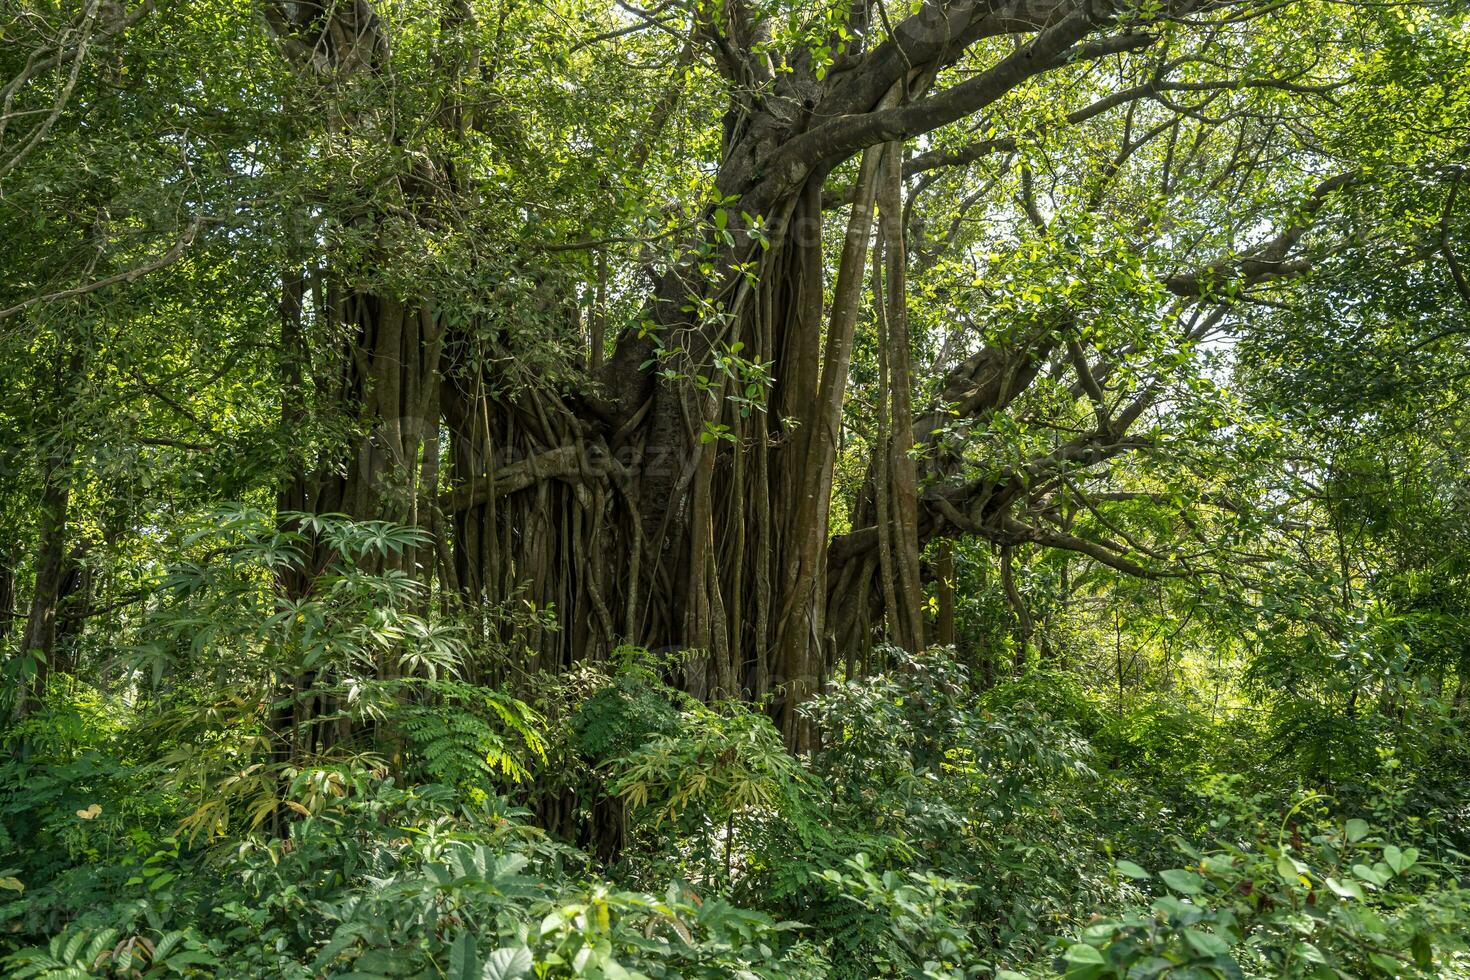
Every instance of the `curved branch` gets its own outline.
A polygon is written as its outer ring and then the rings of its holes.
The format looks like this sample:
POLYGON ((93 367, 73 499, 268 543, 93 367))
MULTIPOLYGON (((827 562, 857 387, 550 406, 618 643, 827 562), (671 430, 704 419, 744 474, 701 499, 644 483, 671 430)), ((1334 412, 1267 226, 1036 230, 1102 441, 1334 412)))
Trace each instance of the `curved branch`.
POLYGON ((211 220, 197 216, 186 229, 182 236, 162 255, 156 259, 125 271, 84 285, 34 297, 0 311, 0 320, 16 315, 36 305, 74 298, 92 293, 120 283, 131 283, 145 275, 163 268, 179 260, 198 234, 199 230, 211 220))
POLYGON ((1313 261, 1305 257, 1293 257, 1289 254, 1315 222, 1316 217, 1334 192, 1349 187, 1361 177, 1357 171, 1348 171, 1323 180, 1312 191, 1290 224, 1281 232, 1249 254, 1221 260, 1193 272, 1170 275, 1162 281, 1166 289, 1177 296, 1195 298, 1211 298, 1223 288, 1242 288, 1285 277, 1305 274, 1314 267, 1313 261))
POLYGON ((495 469, 487 478, 444 495, 440 505, 448 512, 462 511, 484 503, 492 497, 499 498, 551 479, 584 481, 618 474, 624 468, 596 444, 566 444, 495 469))
POLYGON ((1041 31, 1034 39, 988 69, 924 99, 890 109, 837 117, 792 139, 773 155, 769 167, 770 193, 779 194, 797 187, 813 170, 839 162, 867 146, 906 139, 943 126, 992 104, 1029 78, 1069 63, 1143 48, 1155 43, 1156 34, 1126 33, 1082 43, 1100 24, 1078 7, 1041 31))

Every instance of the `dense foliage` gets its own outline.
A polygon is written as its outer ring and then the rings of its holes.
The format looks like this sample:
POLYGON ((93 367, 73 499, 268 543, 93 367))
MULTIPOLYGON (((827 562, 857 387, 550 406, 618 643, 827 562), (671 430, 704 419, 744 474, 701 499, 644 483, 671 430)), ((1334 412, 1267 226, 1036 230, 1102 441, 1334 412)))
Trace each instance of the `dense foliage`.
MULTIPOLYGON (((533 813, 510 802, 536 793, 518 767, 445 769, 431 741, 402 739, 413 764, 347 757, 282 774, 286 823, 275 833, 249 824, 248 718, 209 735, 82 684, 56 689, 46 707, 7 734, 24 751, 0 769, 6 852, 7 969, 17 976, 103 975, 613 977, 1325 976, 1461 976, 1470 971, 1464 730, 1448 727, 1429 737, 1384 724, 1364 786, 1314 783, 1299 761, 1271 750, 1269 721, 1253 710, 1222 720, 1182 701, 1114 711, 1067 676, 1038 673, 981 692, 948 652, 896 657, 893 672, 838 686, 814 703, 825 747, 805 761, 788 756, 768 718, 736 703, 704 706, 653 680, 644 657, 580 683, 573 715, 558 726, 520 703, 500 720, 484 758, 495 759, 514 730, 534 749, 545 739, 602 760, 574 780, 584 799, 619 795, 631 830, 626 850, 608 867, 536 827, 533 813), (1460 753, 1461 765, 1406 767, 1399 759, 1460 753), (231 759, 201 751, 200 741, 234 747, 231 759), (1189 780, 1159 780, 1159 769, 1188 771, 1189 780), (235 810, 239 826, 213 814, 235 810)), ((456 727, 463 699, 384 711, 456 727)))
POLYGON ((1462 0, 661 0, 13 0, 0 5, 0 973, 7 977, 902 978, 1470 978, 1470 121, 1470 14, 1462 0))

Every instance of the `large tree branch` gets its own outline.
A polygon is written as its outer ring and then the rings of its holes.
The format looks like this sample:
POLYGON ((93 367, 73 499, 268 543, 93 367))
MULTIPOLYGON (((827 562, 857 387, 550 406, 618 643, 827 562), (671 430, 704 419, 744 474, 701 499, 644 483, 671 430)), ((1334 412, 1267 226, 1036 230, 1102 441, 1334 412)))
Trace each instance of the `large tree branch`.
POLYGON ((1313 268, 1312 259, 1290 254, 1310 228, 1332 194, 1353 184, 1361 176, 1355 171, 1348 171, 1323 180, 1312 191, 1285 229, 1248 254, 1219 260, 1199 270, 1167 276, 1163 282, 1167 290, 1181 297, 1207 298, 1228 290, 1237 290, 1280 278, 1304 274, 1313 268))
POLYGON ((1444 258, 1457 292, 1466 305, 1470 307, 1470 281, 1460 264, 1451 242, 1451 231, 1452 219, 1461 183, 1466 173, 1462 170, 1457 172, 1450 188, 1440 222, 1439 248, 1444 258))
POLYGON ((33 127, 23 143, 7 157, 0 157, 0 179, 13 172, 41 145, 70 102, 90 50, 102 48, 152 12, 154 0, 146 0, 126 14, 120 5, 92 0, 86 4, 74 29, 62 32, 61 37, 55 44, 38 46, 31 54, 22 70, 0 90, 0 145, 4 142, 8 127, 13 120, 30 112, 14 109, 16 97, 43 73, 70 63, 69 69, 42 120, 33 127))
POLYGON ((0 320, 16 315, 34 306, 80 297, 122 283, 131 283, 144 276, 174 263, 182 257, 208 219, 201 217, 195 217, 176 241, 161 256, 119 273, 82 285, 33 297, 0 311, 0 320))
MULTIPOLYGON (((1062 121, 1063 125, 1078 125, 1120 107, 1157 96, 1165 92, 1217 92, 1253 89, 1277 89, 1297 93, 1325 94, 1341 86, 1333 84, 1307 85, 1284 79, 1263 78, 1193 82, 1173 82, 1161 79, 1121 89, 1067 114, 1062 121)), ((914 176, 944 167, 967 165, 989 155, 1017 151, 1021 137, 1014 135, 1003 135, 970 142, 958 147, 933 150, 910 157, 905 165, 905 176, 914 176)), ((1056 128, 1056 124, 1034 127, 1028 135, 1042 135, 1056 128)))
POLYGON ((587 481, 622 474, 623 467, 598 445, 577 443, 557 447, 504 466, 497 467, 483 479, 448 493, 441 500, 441 505, 448 512, 462 511, 484 503, 492 497, 499 498, 549 480, 587 481))
POLYGON ((1147 567, 1127 557, 1126 551, 1113 547, 1057 529, 1035 527, 1008 519, 1004 524, 1004 533, 1022 540, 1085 555, 1109 567, 1135 577, 1152 579, 1184 577, 1192 573, 1187 569, 1172 569, 1164 570, 1147 567))
POLYGON ((300 64, 323 74, 336 73, 349 74, 359 68, 377 66, 388 54, 388 43, 380 20, 369 0, 333 0, 329 2, 288 2, 284 0, 271 0, 263 4, 263 12, 268 25, 287 55, 300 64))
POLYGON ((918 101, 893 108, 837 117, 788 141, 773 155, 766 170, 766 196, 776 198, 798 187, 811 172, 834 165, 869 145, 905 139, 943 126, 992 104, 1029 78, 1069 63, 1147 47, 1157 39, 1152 34, 1126 33, 1082 43, 1100 24, 1078 7, 1038 33, 1034 39, 985 71, 918 101))

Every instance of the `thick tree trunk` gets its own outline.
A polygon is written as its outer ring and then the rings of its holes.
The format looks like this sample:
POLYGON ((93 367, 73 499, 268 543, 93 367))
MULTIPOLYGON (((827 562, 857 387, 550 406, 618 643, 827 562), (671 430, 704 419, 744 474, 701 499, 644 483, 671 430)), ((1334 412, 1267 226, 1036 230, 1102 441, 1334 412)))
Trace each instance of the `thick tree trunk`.
MULTIPOLYGON (((313 372, 318 411, 337 420, 350 434, 344 445, 307 465, 285 481, 278 495, 278 511, 289 524, 289 513, 343 514, 357 520, 379 520, 434 532, 436 526, 443 333, 427 303, 416 303, 355 291, 348 285, 330 283, 325 292, 325 308, 319 312, 346 337, 340 356, 313 372)), ((272 719, 279 745, 276 754, 281 760, 328 748, 348 735, 345 721, 323 726, 316 719, 339 712, 323 695, 310 693, 332 679, 312 673, 291 678, 272 719)), ((303 281, 287 277, 282 302, 282 413, 288 426, 303 415, 302 326, 303 281)), ((324 540, 313 540, 301 568, 286 572, 279 583, 286 601, 300 600, 311 593, 317 576, 336 558, 324 540)), ((372 572, 399 571, 429 583, 436 563, 433 544, 364 559, 372 572)), ((399 665, 385 661, 377 666, 381 677, 395 676, 399 665)))
POLYGON ((800 679, 779 702, 779 719, 787 743, 801 750, 812 746, 815 735, 795 711, 802 699, 819 688, 825 671, 819 644, 832 641, 825 622, 826 545, 835 458, 842 421, 841 415, 871 233, 878 165, 885 151, 875 146, 864 152, 853 194, 853 201, 838 267, 821 366, 820 384, 808 412, 799 421, 793 464, 798 467, 788 528, 791 549, 781 578, 785 601, 775 640, 778 675, 800 679))
POLYGON ((1013 547, 1005 546, 1001 549, 1000 559, 1001 567, 1001 583, 1016 620, 1015 647, 1012 666, 1015 673, 1020 675, 1025 669, 1034 628, 1026 603, 1015 582, 1014 571, 1015 556, 1013 547))
MULTIPOLYGON (((844 569, 850 576, 835 593, 829 578, 827 527, 841 413, 870 244, 881 159, 901 152, 894 144, 863 153, 830 304, 824 301, 821 191, 824 174, 816 173, 765 223, 769 249, 739 234, 716 266, 733 270, 752 260, 759 274, 704 284, 704 303, 719 313, 691 323, 681 269, 671 270, 650 310, 670 350, 657 377, 644 365, 656 354, 624 337, 602 373, 602 393, 565 398, 544 390, 496 400, 485 393, 507 388, 485 373, 450 371, 443 402, 450 438, 453 579, 470 607, 490 610, 513 595, 556 610, 560 629, 500 633, 531 648, 535 666, 557 671, 580 659, 597 659, 617 641, 692 653, 673 679, 697 696, 767 697, 788 744, 799 751, 813 748, 816 736, 797 710, 824 682, 841 650, 867 646, 879 567, 866 559, 844 569), (738 372, 715 373, 709 366, 716 356, 771 366, 764 406, 753 409, 738 372)), ((881 276, 898 284, 884 313, 887 357, 895 366, 894 437, 884 449, 900 511, 892 522, 900 542, 888 550, 905 601, 900 635, 910 648, 922 647, 916 482, 910 449, 914 424, 907 388, 911 383, 903 290, 902 206, 897 162, 887 171, 893 221, 881 276)))

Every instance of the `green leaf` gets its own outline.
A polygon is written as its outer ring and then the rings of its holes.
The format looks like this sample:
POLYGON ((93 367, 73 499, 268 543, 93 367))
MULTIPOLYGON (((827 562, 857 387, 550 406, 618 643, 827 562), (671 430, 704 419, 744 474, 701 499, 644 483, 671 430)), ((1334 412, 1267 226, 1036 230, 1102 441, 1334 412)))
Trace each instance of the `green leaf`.
POLYGON ((1278 874, 1284 881, 1294 884, 1310 885, 1305 873, 1307 869, 1305 865, 1283 852, 1278 859, 1275 866, 1278 874))
POLYGON ((1416 933, 1411 939, 1410 951, 1416 965, 1423 969, 1430 969, 1433 965, 1433 946, 1427 934, 1421 931, 1416 933))
POLYGON ((1354 818, 1347 821, 1346 826, 1346 834, 1349 842, 1356 842, 1362 839, 1368 834, 1370 827, 1366 821, 1358 818, 1354 818))
POLYGON ((1116 863, 1117 870, 1125 876, 1138 880, 1146 879, 1151 877, 1150 873, 1137 864, 1126 860, 1118 860, 1116 863))
POLYGON ((1204 880, 1196 873, 1181 869, 1170 869, 1159 872, 1159 876, 1169 888, 1182 894, 1189 895, 1197 895, 1203 890, 1204 880))
POLYGON ((1371 953, 1369 959, 1373 964, 1390 976, 1402 976, 1404 964, 1400 961, 1388 955, 1380 953, 1371 953))
POLYGON ((1091 945, 1079 943, 1071 945, 1065 954, 1065 958, 1069 963, 1086 964, 1104 964, 1105 960, 1101 951, 1091 945))
POLYGON ((1229 943, 1214 934, 1192 929, 1184 929, 1184 937, 1192 948, 1201 956, 1212 957, 1227 955, 1229 950, 1229 943))
POLYGON ((456 938, 450 948, 450 962, 447 977, 451 980, 480 980, 480 963, 473 935, 468 932, 462 932, 456 938))
POLYGON ((1067 965, 1065 976, 1071 980, 1092 980, 1100 975, 1106 966, 1106 962, 1101 951, 1089 945, 1079 943, 1071 946, 1063 955, 1067 965))
POLYGON ((518 980, 529 975, 534 965, 533 956, 527 947, 502 947, 489 954, 484 965, 480 980, 518 980))
POLYGON ((1352 870, 1355 875, 1367 883, 1377 886, 1382 886, 1389 878, 1376 870, 1360 863, 1352 866, 1352 870))

